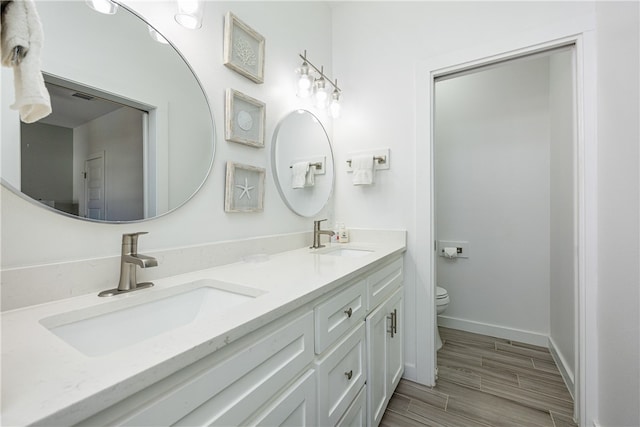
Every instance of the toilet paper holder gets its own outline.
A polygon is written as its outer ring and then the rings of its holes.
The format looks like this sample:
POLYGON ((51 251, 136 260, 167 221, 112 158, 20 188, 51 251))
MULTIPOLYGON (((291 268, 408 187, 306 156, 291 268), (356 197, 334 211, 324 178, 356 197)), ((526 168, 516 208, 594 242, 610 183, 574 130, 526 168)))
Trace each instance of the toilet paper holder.
POLYGON ((436 249, 437 251, 437 255, 442 257, 454 259, 455 258, 469 258, 469 242, 463 241, 437 241, 436 249))

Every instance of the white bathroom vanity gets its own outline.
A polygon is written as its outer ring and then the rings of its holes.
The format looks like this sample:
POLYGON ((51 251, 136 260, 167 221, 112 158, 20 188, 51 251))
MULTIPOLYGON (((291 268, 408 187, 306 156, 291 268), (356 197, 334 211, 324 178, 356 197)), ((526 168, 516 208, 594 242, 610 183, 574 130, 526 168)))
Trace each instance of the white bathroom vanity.
POLYGON ((391 395, 403 373, 403 254, 406 248, 404 232, 396 232, 396 237, 385 242, 336 244, 315 250, 304 248, 268 256, 251 257, 236 263, 156 280, 155 287, 105 299, 91 294, 3 312, 2 385, 2 420, 5 425, 284 425, 378 426, 391 395))

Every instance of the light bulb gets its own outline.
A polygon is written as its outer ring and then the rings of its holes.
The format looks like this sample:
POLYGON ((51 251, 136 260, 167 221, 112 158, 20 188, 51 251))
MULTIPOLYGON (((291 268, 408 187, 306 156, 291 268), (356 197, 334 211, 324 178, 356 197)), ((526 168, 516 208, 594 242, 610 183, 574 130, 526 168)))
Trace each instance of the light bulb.
POLYGON ((339 98, 340 94, 336 88, 332 94, 331 100, 329 106, 329 113, 332 118, 339 118, 341 114, 341 105, 339 101, 339 98))
POLYGON ((325 78, 321 77, 315 81, 315 103, 318 108, 322 108, 326 107, 328 99, 328 94, 326 90, 326 83, 325 78))
POLYGON ((116 13, 118 9, 118 5, 110 0, 86 0, 86 4, 91 8, 96 11, 100 13, 107 14, 111 15, 116 13))
POLYGON ((184 27, 190 29, 199 29, 202 25, 204 4, 203 0, 177 0, 178 12, 175 16, 175 20, 184 27))
POLYGON ((313 84, 313 78, 309 74, 309 67, 306 61, 295 71, 300 75, 297 84, 297 96, 304 98, 308 97, 312 94, 313 84))

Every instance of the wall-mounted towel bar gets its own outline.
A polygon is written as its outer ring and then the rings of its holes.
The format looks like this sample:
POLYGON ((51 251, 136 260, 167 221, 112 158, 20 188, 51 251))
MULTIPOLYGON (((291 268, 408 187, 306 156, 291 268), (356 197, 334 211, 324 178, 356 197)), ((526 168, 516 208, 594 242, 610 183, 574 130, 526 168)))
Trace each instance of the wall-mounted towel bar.
MULTIPOLYGON (((314 167, 316 169, 322 169, 323 164, 321 163, 323 162, 318 162, 314 163, 310 163, 309 166, 310 167, 314 167)), ((291 165, 290 168, 293 168, 293 165, 291 165)))
MULTIPOLYGON (((379 164, 385 164, 386 162, 386 156, 374 156, 373 159, 379 164)), ((347 160, 348 165, 351 166, 352 160, 347 160)))

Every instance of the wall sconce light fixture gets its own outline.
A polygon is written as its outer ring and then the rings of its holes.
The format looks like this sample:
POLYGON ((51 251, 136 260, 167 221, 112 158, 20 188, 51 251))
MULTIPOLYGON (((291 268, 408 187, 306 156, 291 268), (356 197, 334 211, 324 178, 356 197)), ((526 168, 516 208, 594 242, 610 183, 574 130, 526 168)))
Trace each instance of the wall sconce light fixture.
POLYGON ((110 0, 86 0, 86 4, 92 9, 100 13, 111 15, 115 14, 118 9, 118 4, 110 0))
POLYGON ((339 99, 342 91, 337 84, 337 78, 334 83, 329 77, 324 74, 323 65, 319 68, 312 64, 307 58, 305 49, 304 54, 299 55, 303 62, 301 66, 295 70, 299 76, 297 84, 297 95, 302 98, 307 98, 313 95, 315 103, 318 108, 327 108, 331 117, 336 118, 340 117, 341 108, 339 99), (327 81, 333 88, 333 92, 328 91, 332 88, 327 88, 327 81), (311 73, 312 69, 317 75, 316 77, 311 73))
POLYGON ((202 25, 204 5, 204 0, 177 0, 178 13, 175 16, 175 20, 184 27, 190 29, 199 29, 202 25))

